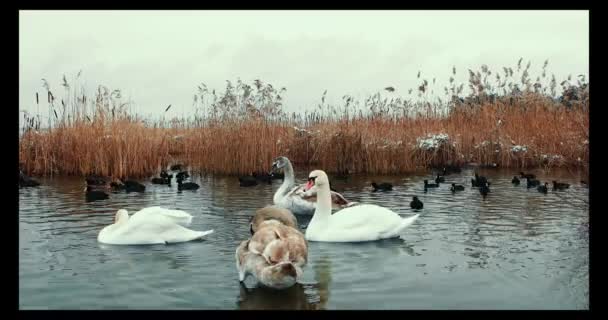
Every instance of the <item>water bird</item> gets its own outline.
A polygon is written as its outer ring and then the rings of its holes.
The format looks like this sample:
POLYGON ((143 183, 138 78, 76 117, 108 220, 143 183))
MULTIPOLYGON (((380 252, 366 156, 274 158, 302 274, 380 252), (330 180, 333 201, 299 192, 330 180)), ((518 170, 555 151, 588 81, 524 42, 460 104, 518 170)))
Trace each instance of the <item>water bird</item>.
POLYGON ((110 195, 106 192, 102 190, 96 189, 92 186, 88 184, 85 188, 85 195, 87 202, 94 201, 108 199, 110 195))
POLYGON ((480 187, 486 184, 486 182, 487 182, 489 186, 489 183, 486 177, 482 176, 479 176, 476 171, 474 175, 476 177, 473 179, 471 179, 472 187, 480 187))
POLYGON ((181 171, 176 174, 176 179, 178 179, 185 180, 185 179, 190 177, 189 173, 186 171, 181 171))
POLYGON ((383 183, 377 184, 376 182, 372 182, 371 184, 374 190, 372 191, 388 191, 392 190, 393 187, 392 184, 388 183, 383 183))
POLYGON ((438 183, 434 184, 430 184, 429 185, 428 180, 424 180, 424 189, 431 188, 435 188, 439 187, 439 184, 438 183))
POLYGON ((284 173, 278 173, 272 172, 271 175, 271 179, 274 180, 283 180, 285 177, 284 173))
POLYGON ((173 175, 172 174, 168 174, 165 170, 162 170, 160 173, 160 177, 166 179, 172 179, 173 175))
POLYGON ((134 180, 121 180, 122 184, 124 185, 124 189, 129 193, 130 192, 144 192, 145 190, 145 186, 142 184, 134 180))
POLYGON ((535 179, 535 175, 533 174, 527 174, 523 172, 520 172, 520 176, 523 178, 530 179, 535 179))
MULTIPOLYGON (((264 286, 275 289, 285 289, 294 286, 303 271, 290 261, 284 261, 277 263, 271 263, 261 254, 253 252, 249 249, 251 241, 251 239, 242 241, 235 251, 235 257, 239 280, 239 282, 243 282, 250 275, 254 276, 258 282, 264 286)), ((280 241, 272 245, 275 250, 284 248, 286 246, 280 238, 273 241, 280 241)))
POLYGON ((328 242, 352 242, 371 241, 399 237, 402 231, 416 221, 418 214, 407 218, 402 218, 396 213, 386 208, 375 205, 365 204, 344 208, 333 215, 331 214, 332 204, 331 194, 329 188, 329 180, 326 173, 321 170, 314 170, 309 175, 305 190, 307 191, 313 188, 317 188, 317 205, 312 218, 306 230, 305 236, 306 240, 328 242))
POLYGON ((560 183, 554 180, 553 182, 552 180, 553 186, 553 190, 561 190, 568 189, 570 185, 567 183, 560 183))
MULTIPOLYGON (((295 215, 313 215, 314 211, 317 206, 317 198, 316 189, 309 190, 305 192, 304 185, 296 185, 294 171, 291 162, 287 157, 282 156, 275 159, 272 165, 272 173, 281 170, 284 172, 285 178, 282 183, 273 196, 273 203, 278 206, 288 209, 295 215)), ((336 209, 348 207, 356 205, 358 203, 349 201, 339 193, 330 190, 332 203, 332 207, 336 209)))
POLYGON ((540 185, 540 181, 535 179, 530 178, 526 178, 527 180, 527 188, 530 188, 535 187, 540 185))
POLYGON ((182 166, 184 165, 180 164, 175 164, 170 167, 171 172, 172 171, 178 171, 182 170, 182 166))
POLYGON ((547 188, 548 183, 546 181, 544 185, 539 185, 537 188, 538 191, 542 193, 545 193, 545 195, 548 191, 548 186, 547 188))
POLYGON ((90 175, 85 178, 87 185, 91 185, 96 186, 106 185, 108 182, 108 178, 97 175, 90 175))
POLYGON ((200 188, 201 187, 197 184, 193 182, 183 182, 183 179, 177 179, 178 187, 178 189, 179 191, 184 190, 196 190, 200 188))
POLYGON ((448 175, 455 173, 461 173, 461 171, 462 171, 460 167, 456 165, 447 165, 443 167, 442 166, 441 175, 445 176, 448 175))
POLYGON ((254 186, 258 185, 258 182, 256 178, 252 176, 243 176, 238 178, 239 182, 241 187, 245 187, 254 186))
POLYGON ((115 217, 114 223, 103 228, 98 235, 98 241, 105 244, 122 245, 166 244, 184 242, 201 239, 207 235, 213 233, 213 230, 203 231, 195 231, 185 228, 191 224, 192 216, 185 212, 180 210, 172 210, 159 207, 149 207, 141 210, 129 216, 128 211, 124 209, 118 210, 115 217))
POLYGON ((457 185, 454 183, 452 183, 452 185, 450 189, 452 192, 459 191, 464 191, 465 189, 466 188, 462 185, 457 185))
POLYGON ((410 202, 410 206, 412 209, 416 209, 418 210, 423 209, 423 202, 419 200, 417 196, 413 196, 413 200, 410 202))
POLYGON ((163 177, 157 178, 159 177, 153 177, 151 180, 152 183, 155 184, 170 184, 170 179, 166 178, 161 178, 163 177))
POLYGON ((277 220, 272 219, 264 221, 258 225, 258 228, 250 240, 248 248, 253 253, 262 255, 267 262, 271 264, 275 264, 285 262, 291 262, 298 270, 301 275, 301 268, 307 263, 307 243, 302 233, 295 228, 285 225, 277 220))
POLYGON ((438 175, 437 174, 435 181, 436 183, 440 183, 441 181, 441 183, 445 182, 445 177, 438 175))
POLYGON ((32 178, 26 175, 20 170, 19 173, 19 188, 28 187, 35 187, 40 185, 40 183, 32 178))
POLYGON ((511 184, 518 185, 520 184, 520 181, 517 176, 514 176, 511 182, 513 183, 511 184))
POLYGON ((267 184, 271 184, 272 180, 272 173, 256 172, 255 171, 252 175, 255 179, 262 182, 266 182, 267 184))
POLYGON ((490 191, 489 187, 489 183, 487 182, 486 182, 481 186, 479 188, 480 194, 482 195, 484 199, 488 194, 490 191))

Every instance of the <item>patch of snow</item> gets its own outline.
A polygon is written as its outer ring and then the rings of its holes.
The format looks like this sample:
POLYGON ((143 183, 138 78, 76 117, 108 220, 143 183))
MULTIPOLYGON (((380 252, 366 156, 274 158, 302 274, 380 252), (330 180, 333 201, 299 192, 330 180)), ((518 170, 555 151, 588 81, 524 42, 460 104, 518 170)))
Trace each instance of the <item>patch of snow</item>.
POLYGON ((526 153, 528 151, 528 147, 525 145, 516 145, 511 148, 511 152, 515 153, 519 153, 521 152, 526 153))
POLYGON ((426 137, 421 137, 417 138, 417 147, 420 149, 429 151, 438 149, 441 145, 449 143, 449 135, 442 133, 438 134, 431 134, 426 137))

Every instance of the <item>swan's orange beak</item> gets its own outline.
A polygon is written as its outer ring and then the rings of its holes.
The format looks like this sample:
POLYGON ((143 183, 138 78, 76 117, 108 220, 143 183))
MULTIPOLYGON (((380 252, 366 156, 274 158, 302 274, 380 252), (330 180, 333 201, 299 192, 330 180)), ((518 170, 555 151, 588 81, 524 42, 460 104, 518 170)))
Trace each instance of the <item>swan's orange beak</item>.
POLYGON ((314 184, 315 183, 311 180, 309 180, 305 186, 305 191, 307 191, 311 189, 314 184))

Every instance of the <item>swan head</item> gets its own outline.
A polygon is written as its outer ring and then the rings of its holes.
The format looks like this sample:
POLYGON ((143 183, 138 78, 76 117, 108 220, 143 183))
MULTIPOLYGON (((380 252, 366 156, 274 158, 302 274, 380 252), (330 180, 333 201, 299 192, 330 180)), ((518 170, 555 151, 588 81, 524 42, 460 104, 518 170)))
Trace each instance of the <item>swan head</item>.
POLYGON ((119 223, 125 221, 127 221, 129 218, 128 211, 124 209, 121 209, 117 211, 115 218, 115 223, 119 223))
POLYGON ((315 170, 310 173, 308 177, 308 181, 305 187, 306 191, 310 190, 313 186, 320 188, 324 186, 330 187, 329 186, 329 180, 327 175, 324 171, 320 170, 315 170))
POLYGON ((288 158, 283 156, 280 156, 275 159, 272 165, 272 169, 273 171, 276 170, 281 169, 288 165, 290 162, 288 158))

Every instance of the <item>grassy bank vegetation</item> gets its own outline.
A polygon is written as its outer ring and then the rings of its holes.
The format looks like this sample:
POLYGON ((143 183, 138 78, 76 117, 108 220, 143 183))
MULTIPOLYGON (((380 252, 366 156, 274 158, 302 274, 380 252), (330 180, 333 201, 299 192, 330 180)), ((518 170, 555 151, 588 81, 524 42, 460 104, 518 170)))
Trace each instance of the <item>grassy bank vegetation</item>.
POLYGON ((589 86, 583 76, 571 77, 561 82, 548 75, 546 61, 541 74, 534 80, 529 74, 530 62, 524 67, 520 59, 516 67, 494 72, 484 65, 477 73, 468 69, 469 83, 455 83, 456 69, 452 69, 448 87, 435 88, 435 79, 427 80, 418 73, 419 87, 402 92, 389 87, 360 101, 346 94, 340 104, 326 104, 326 91, 313 111, 287 114, 283 110, 283 97, 288 91, 257 80, 250 84, 238 81, 234 84, 229 81, 223 93, 217 93, 201 84, 193 98, 196 112, 185 118, 150 120, 129 112, 129 102, 123 102, 121 92, 100 86, 91 99, 79 86, 72 87, 64 76, 60 99, 44 80, 44 91, 36 93, 35 104, 44 111, 36 115, 23 113, 19 155, 23 170, 29 174, 46 175, 58 174, 77 175, 95 174, 136 177, 150 176, 171 163, 184 162, 196 171, 225 174, 244 174, 256 171, 267 171, 274 157, 286 154, 295 164, 318 167, 332 173, 379 173, 386 174, 410 172, 440 165, 474 163, 518 168, 547 167, 587 168, 589 153, 589 86))

